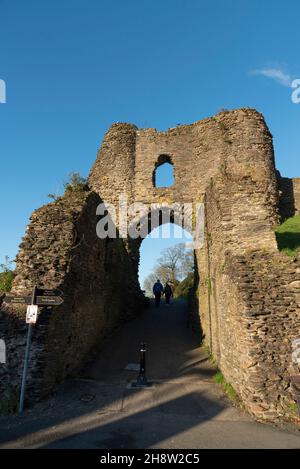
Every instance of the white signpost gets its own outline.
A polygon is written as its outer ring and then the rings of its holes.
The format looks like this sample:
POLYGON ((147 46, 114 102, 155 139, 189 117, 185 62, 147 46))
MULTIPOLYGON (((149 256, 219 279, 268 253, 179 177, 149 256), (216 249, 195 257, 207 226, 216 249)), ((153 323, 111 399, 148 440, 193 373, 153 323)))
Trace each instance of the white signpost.
MULTIPOLYGON (((35 285, 31 296, 15 296, 9 295, 4 297, 4 302, 8 303, 23 304, 27 304, 26 322, 28 325, 28 330, 26 344, 25 355, 21 386, 19 409, 19 413, 23 413, 25 395, 26 381, 32 333, 33 325, 35 325, 37 321, 38 311, 38 305, 43 306, 58 306, 62 304, 63 300, 61 297, 62 291, 58 289, 50 289, 38 288, 35 285)), ((4 353, 4 359, 5 359, 5 343, 4 346, 4 352, 1 350, 1 339, 0 342, 0 363, 4 353)))
POLYGON ((0 363, 5 364, 6 362, 6 345, 4 340, 2 339, 0 339, 0 363))
POLYGON ((38 310, 38 306, 36 305, 29 305, 27 306, 26 323, 29 324, 36 324, 37 320, 38 310))

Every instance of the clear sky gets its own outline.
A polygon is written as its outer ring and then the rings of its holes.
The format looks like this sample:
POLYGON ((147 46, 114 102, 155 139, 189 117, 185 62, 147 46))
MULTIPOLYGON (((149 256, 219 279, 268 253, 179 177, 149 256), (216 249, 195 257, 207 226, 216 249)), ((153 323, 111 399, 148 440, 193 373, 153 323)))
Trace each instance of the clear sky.
POLYGON ((140 257, 139 280, 142 287, 145 279, 150 272, 151 274, 156 265, 158 257, 160 257, 160 253, 164 250, 179 243, 185 243, 188 249, 193 239, 189 232, 188 232, 177 225, 171 224, 165 224, 153 230, 142 242, 140 250, 140 257))
POLYGON ((181 123, 189 123, 214 114, 223 108, 253 107, 264 113, 274 138, 277 167, 285 176, 300 176, 299 147, 300 105, 292 104, 290 82, 295 78, 300 78, 299 46, 300 42, 300 2, 296 0, 88 0, 0 0, 0 79, 5 80, 7 88, 7 103, 0 105, 0 141, 1 171, 0 202, 1 206, 0 263, 8 255, 14 257, 32 210, 47 202, 47 193, 61 193, 63 183, 72 170, 87 176, 105 132, 114 121, 132 122, 141 127, 154 127, 163 130, 181 123))

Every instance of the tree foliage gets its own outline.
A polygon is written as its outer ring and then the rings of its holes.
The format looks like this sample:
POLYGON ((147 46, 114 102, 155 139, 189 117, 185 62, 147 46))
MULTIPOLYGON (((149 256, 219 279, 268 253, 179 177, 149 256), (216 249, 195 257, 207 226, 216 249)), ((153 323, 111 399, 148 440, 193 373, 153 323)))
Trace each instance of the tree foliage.
MULTIPOLYGON (((64 188, 65 194, 67 194, 71 192, 79 192, 84 191, 88 189, 88 186, 87 179, 83 177, 77 172, 71 172, 69 175, 68 179, 64 184, 64 188)), ((48 194, 48 197, 53 200, 56 201, 60 200, 62 196, 57 195, 50 193, 52 194, 48 194)))
POLYGON ((0 264, 0 291, 4 292, 8 292, 11 291, 13 279, 14 279, 14 271, 12 267, 13 262, 9 260, 8 256, 6 256, 4 264, 0 264))
POLYGON ((165 249, 161 253, 153 270, 146 278, 143 285, 146 295, 152 296, 152 292, 153 284, 159 279, 164 284, 168 281, 172 286, 174 293, 176 292, 176 289, 180 282, 190 274, 193 275, 194 267, 194 261, 193 252, 191 249, 187 249, 184 243, 180 243, 176 245, 165 249))
POLYGON ((175 289, 174 294, 175 297, 186 298, 188 298, 189 295, 191 290, 194 286, 194 274, 193 272, 189 272, 187 276, 180 282, 178 284, 175 289))
POLYGON ((71 172, 69 175, 69 179, 65 184, 64 182, 64 187, 65 191, 71 191, 86 190, 87 188, 87 179, 81 176, 79 173, 75 172, 71 172))

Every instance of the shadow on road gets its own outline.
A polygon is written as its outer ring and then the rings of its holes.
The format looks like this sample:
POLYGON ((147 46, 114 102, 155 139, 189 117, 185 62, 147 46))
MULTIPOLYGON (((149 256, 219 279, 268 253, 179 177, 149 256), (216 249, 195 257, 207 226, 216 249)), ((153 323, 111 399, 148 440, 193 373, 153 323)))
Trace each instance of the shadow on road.
POLYGON ((151 447, 172 448, 239 447, 296 447, 300 437, 257 424, 232 407, 212 378, 216 371, 209 360, 207 352, 200 346, 199 339, 191 327, 185 301, 176 301, 171 306, 163 305, 158 309, 150 307, 142 315, 128 323, 114 334, 96 358, 82 370, 79 378, 66 381, 60 387, 55 396, 28 409, 23 415, 0 419, 0 448, 147 448, 151 447), (139 346, 141 342, 147 342, 147 377, 155 383, 149 389, 131 389, 130 382, 136 378, 137 373, 125 369, 128 364, 138 364, 139 346))

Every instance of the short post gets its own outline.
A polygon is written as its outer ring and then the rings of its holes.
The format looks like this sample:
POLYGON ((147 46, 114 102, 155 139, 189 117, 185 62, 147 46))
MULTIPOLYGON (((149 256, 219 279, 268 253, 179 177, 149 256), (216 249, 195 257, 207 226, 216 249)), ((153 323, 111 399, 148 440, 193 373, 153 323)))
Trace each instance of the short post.
MULTIPOLYGON (((21 388, 19 406, 19 414, 23 413, 25 397, 26 383, 27 373, 29 360, 32 331, 32 324, 28 324, 28 328, 26 346, 24 364, 22 376, 21 388)), ((35 285, 32 293, 31 304, 34 305, 36 304, 37 288, 35 285)))
POLYGON ((137 386, 147 386, 148 384, 146 376, 146 345, 145 343, 141 343, 140 350, 140 367, 139 374, 137 380, 137 386))

